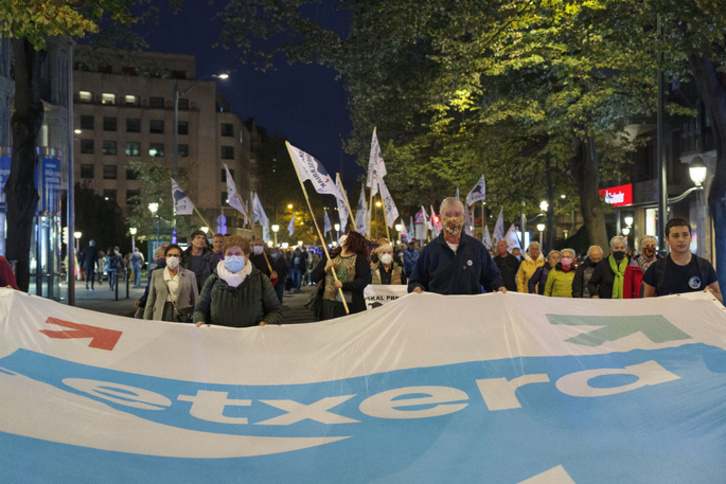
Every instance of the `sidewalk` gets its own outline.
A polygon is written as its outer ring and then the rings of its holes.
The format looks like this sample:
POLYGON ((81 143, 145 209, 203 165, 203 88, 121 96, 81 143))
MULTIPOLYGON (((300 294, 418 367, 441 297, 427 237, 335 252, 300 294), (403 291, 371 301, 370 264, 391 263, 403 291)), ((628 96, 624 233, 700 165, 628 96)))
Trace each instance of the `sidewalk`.
MULTIPOLYGON (((104 313, 128 317, 133 317, 136 311, 135 302, 143 295, 147 281, 142 278, 140 287, 135 287, 130 283, 129 288, 129 298, 126 300, 126 281, 121 280, 118 295, 118 301, 115 300, 115 293, 110 290, 107 281, 94 284, 94 291, 86 290, 84 281, 75 281, 75 306, 82 308, 104 313)), ((285 293, 283 297, 283 324, 296 324, 316 321, 311 311, 303 307, 317 286, 303 286, 300 294, 293 294, 285 293)), ((61 291, 61 304, 68 304, 67 291, 68 285, 64 283, 60 284, 61 291)), ((32 288, 30 293, 34 293, 32 288)))

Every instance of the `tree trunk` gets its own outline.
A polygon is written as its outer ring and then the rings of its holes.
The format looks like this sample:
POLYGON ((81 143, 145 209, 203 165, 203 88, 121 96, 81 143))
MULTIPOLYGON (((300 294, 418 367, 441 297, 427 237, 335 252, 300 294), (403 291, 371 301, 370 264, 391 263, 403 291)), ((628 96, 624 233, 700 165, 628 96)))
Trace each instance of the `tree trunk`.
POLYGON ((712 127, 717 148, 717 161, 715 173, 708 198, 708 203, 715 230, 715 260, 717 264, 717 272, 719 281, 726 284, 726 234, 721 230, 726 224, 726 89, 721 75, 716 71, 716 65, 705 55, 698 56, 692 55, 689 59, 695 82, 706 107, 712 118, 712 127))
POLYGON ((584 222, 591 245, 599 245, 606 253, 609 245, 604 216, 603 203, 599 195, 599 167, 598 158, 594 144, 594 140, 590 139, 586 141, 576 138, 573 142, 573 156, 571 160, 571 170, 578 189, 584 222))
POLYGON ((36 167, 38 163, 37 138, 42 124, 44 111, 41 99, 41 67, 47 51, 36 51, 30 43, 23 39, 12 39, 14 57, 15 79, 14 111, 11 121, 13 143, 10 175, 5 186, 7 206, 7 227, 6 256, 8 260, 16 261, 16 277, 19 289, 27 292, 30 280, 30 249, 34 218, 39 197, 34 183, 36 167))

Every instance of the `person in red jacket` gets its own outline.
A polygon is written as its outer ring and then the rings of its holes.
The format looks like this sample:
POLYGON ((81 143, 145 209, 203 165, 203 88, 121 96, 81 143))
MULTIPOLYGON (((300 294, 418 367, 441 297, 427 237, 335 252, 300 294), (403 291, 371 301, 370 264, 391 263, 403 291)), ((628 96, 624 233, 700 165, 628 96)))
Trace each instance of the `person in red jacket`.
POLYGON ((4 256, 0 256, 0 287, 7 287, 19 290, 19 288, 17 285, 15 276, 11 267, 8 261, 4 256))
POLYGON ((634 299, 643 297, 642 279, 645 272, 656 260, 660 258, 656 253, 656 238, 650 235, 646 235, 641 238, 639 245, 640 250, 638 254, 633 257, 625 271, 624 278, 623 299, 634 299))

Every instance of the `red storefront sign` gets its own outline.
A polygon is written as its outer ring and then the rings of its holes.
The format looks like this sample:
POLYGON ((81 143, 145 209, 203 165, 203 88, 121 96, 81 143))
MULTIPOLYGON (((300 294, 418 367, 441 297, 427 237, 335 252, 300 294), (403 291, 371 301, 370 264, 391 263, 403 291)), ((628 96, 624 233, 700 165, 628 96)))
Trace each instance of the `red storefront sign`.
POLYGON ((632 184, 625 184, 627 185, 622 185, 599 190, 600 197, 607 203, 613 206, 621 206, 630 205, 633 203, 632 188, 632 184))

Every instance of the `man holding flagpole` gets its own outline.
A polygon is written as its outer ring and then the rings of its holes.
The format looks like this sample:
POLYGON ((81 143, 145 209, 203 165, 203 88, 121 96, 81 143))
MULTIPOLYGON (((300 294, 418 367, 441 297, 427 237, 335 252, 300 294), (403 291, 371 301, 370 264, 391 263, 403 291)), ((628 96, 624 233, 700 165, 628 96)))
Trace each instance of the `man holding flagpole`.
POLYGON ((473 237, 463 233, 464 223, 464 207, 462 201, 450 196, 441 203, 440 212, 443 230, 433 241, 424 247, 409 280, 408 291, 419 293, 427 291, 443 294, 480 294, 482 285, 487 292, 499 291, 506 292, 500 273, 483 244, 473 237))

